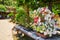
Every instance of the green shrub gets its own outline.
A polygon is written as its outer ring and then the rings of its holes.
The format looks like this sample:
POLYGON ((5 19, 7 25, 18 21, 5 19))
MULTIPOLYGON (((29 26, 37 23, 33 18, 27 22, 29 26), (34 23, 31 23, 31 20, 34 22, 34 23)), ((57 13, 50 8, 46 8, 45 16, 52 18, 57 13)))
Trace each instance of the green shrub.
POLYGON ((0 11, 5 12, 7 10, 5 6, 4 5, 0 5, 0 11))

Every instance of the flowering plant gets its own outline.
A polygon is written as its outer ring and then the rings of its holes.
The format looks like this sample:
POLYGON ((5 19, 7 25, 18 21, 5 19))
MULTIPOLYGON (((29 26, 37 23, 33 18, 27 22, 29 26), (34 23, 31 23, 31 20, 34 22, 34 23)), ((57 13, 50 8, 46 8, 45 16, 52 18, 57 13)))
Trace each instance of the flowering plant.
POLYGON ((44 7, 40 8, 36 9, 38 10, 34 10, 34 14, 36 14, 32 16, 34 16, 34 21, 32 25, 31 26, 33 29, 34 30, 40 33, 43 33, 45 35, 49 35, 51 38, 52 34, 56 34, 57 33, 56 30, 57 24, 56 26, 57 22, 57 21, 54 17, 55 14, 51 12, 48 8, 44 7), (43 22, 43 20, 44 20, 44 21, 43 22))

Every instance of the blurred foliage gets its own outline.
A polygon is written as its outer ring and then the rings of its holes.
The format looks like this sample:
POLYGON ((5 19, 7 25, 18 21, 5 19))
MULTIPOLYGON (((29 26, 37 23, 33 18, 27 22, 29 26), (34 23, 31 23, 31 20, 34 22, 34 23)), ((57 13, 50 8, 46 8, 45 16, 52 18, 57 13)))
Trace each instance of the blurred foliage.
POLYGON ((0 0, 0 4, 8 6, 17 6, 17 1, 15 0, 0 0))
POLYGON ((18 6, 22 6, 20 5, 25 6, 26 6, 33 9, 35 8, 35 10, 38 6, 37 0, 17 0, 17 2, 18 6))
POLYGON ((11 13, 7 15, 10 17, 13 17, 14 16, 13 12, 9 12, 11 13))
POLYGON ((4 12, 8 10, 6 8, 4 5, 0 5, 0 11, 4 12))
POLYGON ((59 12, 60 14, 60 4, 58 3, 56 4, 54 4, 52 8, 52 11, 57 15, 59 12))
MULTIPOLYGON (((53 5, 54 4, 53 6, 52 4, 52 9, 55 14, 58 14, 60 11, 60 4, 55 4, 54 2, 58 1, 56 0, 0 0, 0 4, 3 4, 1 5, 0 6, 0 10, 4 11, 2 10, 6 11, 6 10, 5 6, 2 5, 11 6, 16 7, 17 14, 15 16, 15 22, 16 20, 19 24, 26 25, 28 24, 28 19, 30 22, 34 22, 31 20, 33 20, 29 15, 29 11, 32 10, 34 10, 38 8, 39 7, 43 7, 48 6, 51 1, 53 5), (22 7, 21 8, 21 6, 22 6, 22 7), (58 12, 58 10, 59 10, 59 11, 58 12)), ((13 13, 10 13, 9 16, 13 16, 13 13)))
MULTIPOLYGON (((0 4, 3 4, 4 5, 16 7, 23 6, 25 7, 26 6, 31 9, 33 10, 39 8, 37 7, 41 7, 48 6, 48 5, 51 1, 53 5, 54 4, 53 6, 57 5, 53 2, 59 1, 57 0, 0 0, 0 4)), ((57 8, 53 8, 53 10, 55 9, 57 8)), ((58 6, 59 4, 60 3, 57 4, 58 6)), ((55 13, 54 10, 53 12, 55 13)), ((59 5, 58 8, 59 7, 60 7, 59 5)))

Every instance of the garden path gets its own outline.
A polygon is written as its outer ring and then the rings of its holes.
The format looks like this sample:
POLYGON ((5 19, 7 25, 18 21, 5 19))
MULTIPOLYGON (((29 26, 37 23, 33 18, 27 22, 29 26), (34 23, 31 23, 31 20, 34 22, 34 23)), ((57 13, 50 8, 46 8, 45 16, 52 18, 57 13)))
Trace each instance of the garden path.
POLYGON ((15 24, 14 24, 8 21, 11 19, 0 19, 0 40, 13 40, 12 31, 12 29, 15 24))

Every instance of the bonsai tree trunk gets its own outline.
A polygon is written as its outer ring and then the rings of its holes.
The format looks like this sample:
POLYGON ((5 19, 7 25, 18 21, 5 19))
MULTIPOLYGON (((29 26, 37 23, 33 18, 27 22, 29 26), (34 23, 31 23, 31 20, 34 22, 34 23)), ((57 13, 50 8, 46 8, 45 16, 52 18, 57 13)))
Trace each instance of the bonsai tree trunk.
POLYGON ((49 2, 48 7, 49 10, 52 11, 52 2, 49 2))
POLYGON ((26 9, 27 13, 27 17, 28 25, 30 21, 29 16, 29 7, 27 5, 27 11, 26 9))
POLYGON ((2 4, 4 5, 4 0, 2 0, 2 4))
POLYGON ((30 22, 29 19, 29 7, 28 6, 24 4, 24 8, 26 12, 27 18, 27 22, 29 23, 30 22))

